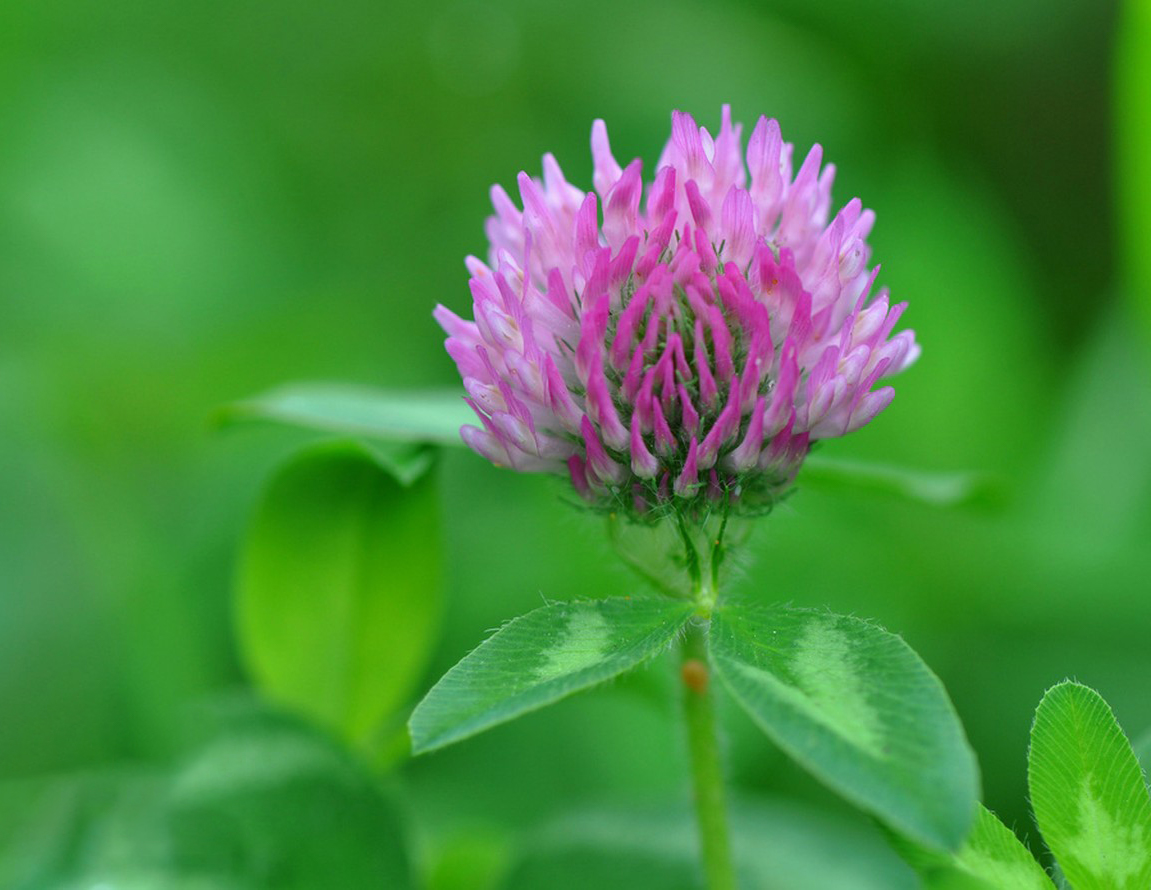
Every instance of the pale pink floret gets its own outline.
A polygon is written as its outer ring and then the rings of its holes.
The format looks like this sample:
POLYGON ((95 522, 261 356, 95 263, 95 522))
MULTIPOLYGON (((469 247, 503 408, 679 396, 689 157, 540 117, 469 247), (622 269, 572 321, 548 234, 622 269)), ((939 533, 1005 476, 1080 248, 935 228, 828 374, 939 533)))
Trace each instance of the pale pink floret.
POLYGON ((485 226, 490 245, 487 262, 468 257, 474 321, 465 320, 440 305, 435 312, 481 425, 461 430, 465 443, 492 462, 525 471, 569 474, 578 492, 595 505, 654 515, 667 506, 693 516, 718 499, 744 512, 765 509, 789 487, 813 441, 844 435, 865 425, 890 403, 894 390, 879 383, 914 363, 920 350, 911 331, 891 334, 906 304, 891 306, 885 289, 870 297, 879 267, 871 267, 867 241, 875 216, 854 198, 829 221, 834 166, 822 164, 822 148, 814 145, 793 176, 792 151, 775 121, 760 117, 743 150, 741 125, 733 125, 726 105, 715 138, 685 113, 672 113, 672 134, 646 188, 638 158, 622 168, 614 158, 603 121, 592 124, 593 192, 585 193, 567 182, 553 156, 544 156, 542 182, 521 173, 517 180, 520 208, 499 185, 491 189, 494 213, 485 226))

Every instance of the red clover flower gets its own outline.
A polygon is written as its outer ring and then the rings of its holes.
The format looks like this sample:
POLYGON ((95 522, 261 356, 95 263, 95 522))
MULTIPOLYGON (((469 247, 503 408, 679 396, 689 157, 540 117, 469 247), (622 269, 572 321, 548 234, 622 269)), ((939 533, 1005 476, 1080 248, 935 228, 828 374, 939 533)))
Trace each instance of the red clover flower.
POLYGON ((520 211, 500 185, 491 189, 495 215, 488 219, 489 262, 467 257, 475 321, 466 321, 441 305, 435 311, 481 426, 464 426, 460 433, 471 448, 494 463, 524 472, 568 473, 576 489, 592 506, 650 519, 672 512, 699 520, 721 502, 737 514, 764 512, 787 491, 814 441, 841 436, 864 426, 891 402, 893 389, 876 383, 907 368, 920 353, 912 330, 891 334, 906 304, 890 305, 885 288, 870 298, 878 267, 869 268, 872 213, 854 198, 828 223, 834 165, 822 166, 822 149, 815 144, 793 178, 791 144, 782 141, 778 122, 760 117, 743 152, 741 132, 724 106, 719 134, 713 137, 684 112, 672 113, 672 134, 656 166, 655 181, 645 185, 639 158, 621 169, 610 150, 605 124, 597 119, 591 133, 594 192, 585 193, 568 183, 551 153, 543 157, 543 182, 519 173, 520 211))

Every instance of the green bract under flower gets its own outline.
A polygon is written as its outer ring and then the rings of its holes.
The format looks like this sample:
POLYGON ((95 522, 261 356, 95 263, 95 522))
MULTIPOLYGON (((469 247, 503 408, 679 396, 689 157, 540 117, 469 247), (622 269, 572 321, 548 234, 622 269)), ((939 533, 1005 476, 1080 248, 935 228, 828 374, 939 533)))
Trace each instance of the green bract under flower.
POLYGON ((789 488, 813 442, 858 430, 892 401, 893 389, 878 382, 910 366, 920 352, 912 332, 891 333, 906 304, 890 305, 885 291, 870 295, 875 276, 866 239, 875 217, 854 198, 828 223, 833 166, 821 167, 821 148, 815 145, 793 177, 790 144, 782 142, 777 122, 761 117, 744 148, 726 106, 716 137, 677 111, 653 181, 645 187, 638 158, 622 170, 612 156, 602 120, 592 126, 595 192, 585 193, 567 183, 554 157, 545 155, 543 183, 520 173, 521 211, 498 185, 492 191, 495 215, 488 220, 489 262, 468 257, 475 321, 466 321, 440 305, 435 312, 481 425, 460 430, 468 445, 494 463, 523 471, 568 473, 577 491, 592 505, 650 519, 671 511, 700 521, 720 504, 735 514, 764 512, 789 488))

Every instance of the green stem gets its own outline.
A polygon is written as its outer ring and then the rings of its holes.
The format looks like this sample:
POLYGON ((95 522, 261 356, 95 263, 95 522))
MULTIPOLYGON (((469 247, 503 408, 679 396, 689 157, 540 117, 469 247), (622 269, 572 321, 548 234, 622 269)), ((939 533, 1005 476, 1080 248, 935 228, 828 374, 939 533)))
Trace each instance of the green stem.
POLYGON ((711 584, 714 589, 718 589, 720 570, 726 554, 724 539, 729 516, 728 504, 725 500, 720 526, 712 544, 710 561, 711 573, 711 584))
POLYGON ((693 589, 698 589, 701 583, 700 555, 687 525, 687 521, 681 513, 677 512, 676 516, 677 526, 680 533, 684 549, 686 567, 690 578, 693 589))
POLYGON ((737 886, 731 852, 724 795, 724 782, 720 760, 713 701, 708 681, 706 625, 693 622, 688 626, 682 645, 683 705, 687 728, 694 796, 704 869, 708 890, 736 890, 737 886))

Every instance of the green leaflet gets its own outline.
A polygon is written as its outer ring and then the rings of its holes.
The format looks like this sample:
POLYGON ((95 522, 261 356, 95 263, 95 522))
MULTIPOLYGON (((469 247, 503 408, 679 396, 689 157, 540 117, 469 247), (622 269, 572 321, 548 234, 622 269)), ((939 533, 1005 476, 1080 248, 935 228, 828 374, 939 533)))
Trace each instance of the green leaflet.
POLYGON ((695 610, 691 604, 675 600, 614 598, 605 600, 548 604, 508 623, 450 670, 417 706, 409 725, 414 753, 421 753, 448 745, 618 675, 664 651, 695 610))
POLYGON ((1052 880, 1014 833, 992 813, 980 804, 975 826, 967 841, 955 858, 956 865, 961 872, 980 878, 999 890, 1053 890, 1052 880))
POLYGON ((424 391, 389 391, 362 385, 329 383, 296 383, 281 386, 262 394, 224 407, 218 414, 219 423, 227 425, 248 421, 274 421, 323 432, 390 440, 425 442, 446 445, 463 445, 458 432, 461 425, 478 422, 459 389, 424 391))
POLYGON ((237 625, 243 657, 262 692, 335 729, 354 743, 368 745, 386 720, 404 703, 424 666, 437 633, 440 616, 441 535, 434 475, 426 474, 406 486, 393 479, 394 470, 383 467, 374 449, 343 443, 311 449, 284 467, 267 487, 248 533, 239 579, 237 625))
POLYGON ((953 854, 931 851, 894 834, 888 836, 891 843, 921 876, 926 887, 944 889, 970 887, 979 890, 1053 890, 1055 884, 1013 832, 992 813, 980 804, 974 827, 961 849, 953 854))
POLYGON ((1032 729, 1028 769, 1031 800, 1042 836, 1075 890, 1144 890, 1151 885, 1151 801, 1138 763, 1130 745, 1105 701, 1094 690, 1068 680, 1048 690, 1038 707, 1032 729))
POLYGON ((852 617, 796 609, 735 604, 722 607, 711 620, 711 655, 715 670, 734 698, 782 749, 840 794, 884 820, 899 832, 933 849, 956 849, 961 845, 975 815, 978 781, 976 764, 960 724, 939 681, 901 638, 852 617))
POLYGON ((898 496, 908 500, 938 507, 947 507, 971 505, 996 505, 1004 499, 1003 487, 986 474, 971 472, 931 472, 857 461, 832 459, 815 454, 806 458, 798 480, 798 485, 838 490, 849 489, 863 490, 898 496))

